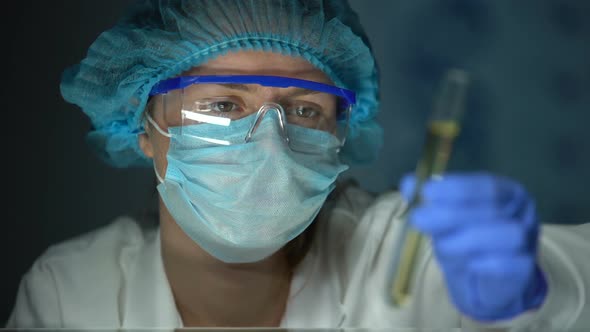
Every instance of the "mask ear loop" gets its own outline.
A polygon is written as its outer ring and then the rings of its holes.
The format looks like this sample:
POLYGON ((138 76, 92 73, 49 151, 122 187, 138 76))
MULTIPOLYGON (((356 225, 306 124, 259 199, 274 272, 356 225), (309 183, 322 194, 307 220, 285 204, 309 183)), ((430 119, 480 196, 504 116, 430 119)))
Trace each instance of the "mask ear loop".
MULTIPOLYGON (((147 111, 145 114, 148 121, 160 134, 164 136, 170 138, 172 135, 170 133, 166 132, 162 129, 159 126, 153 119, 147 111)), ((160 176, 156 168, 156 165, 154 160, 153 164, 153 168, 157 179, 159 183, 164 183, 164 179, 160 176)))
POLYGON ((164 183, 164 179, 160 176, 156 168, 155 162, 153 162, 153 167, 155 174, 156 177, 159 183, 164 183))
POLYGON ((171 138, 172 135, 160 128, 160 127, 153 119, 147 111, 145 114, 148 121, 159 133, 166 137, 171 138))

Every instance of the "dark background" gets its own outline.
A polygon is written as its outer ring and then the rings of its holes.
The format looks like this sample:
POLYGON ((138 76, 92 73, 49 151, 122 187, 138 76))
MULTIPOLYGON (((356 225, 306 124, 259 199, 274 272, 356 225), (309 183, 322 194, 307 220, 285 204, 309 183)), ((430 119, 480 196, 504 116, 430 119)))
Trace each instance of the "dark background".
MULTIPOLYGON (((353 0, 352 4, 365 24, 382 71, 382 106, 379 118, 385 126, 385 144, 381 157, 375 164, 350 171, 347 175, 355 177, 369 190, 378 192, 395 187, 399 177, 414 168, 423 139, 423 130, 437 82, 446 68, 457 66, 469 70, 474 79, 469 96, 468 109, 462 134, 456 144, 450 170, 486 169, 520 180, 536 198, 543 223, 574 223, 590 221, 587 189, 590 182, 590 138, 587 130, 590 118, 590 2, 585 0, 501 0, 495 1, 465 0, 353 0)), ((81 60, 90 44, 101 31, 113 25, 129 0, 63 0, 56 1, 16 2, 2 9, 2 119, 4 216, 0 233, 1 257, 0 322, 7 318, 14 302, 19 280, 33 262, 49 245, 104 225, 120 214, 142 210, 154 194, 151 169, 113 169, 101 163, 85 145, 84 138, 90 127, 88 119, 74 106, 64 102, 59 93, 59 80, 62 69, 81 60)))

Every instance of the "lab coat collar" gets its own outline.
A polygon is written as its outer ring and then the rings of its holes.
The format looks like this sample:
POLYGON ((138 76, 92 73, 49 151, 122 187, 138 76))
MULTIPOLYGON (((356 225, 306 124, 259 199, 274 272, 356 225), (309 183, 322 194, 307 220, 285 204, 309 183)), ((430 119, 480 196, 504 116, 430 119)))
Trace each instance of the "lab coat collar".
POLYGON ((139 251, 137 259, 129 269, 129 273, 126 283, 126 291, 122 292, 124 299, 123 311, 121 319, 123 328, 167 328, 172 329, 182 327, 182 322, 177 310, 169 283, 164 270, 161 252, 160 232, 159 227, 156 232, 147 235, 144 247, 139 251))
MULTIPOLYGON (((160 229, 147 236, 144 247, 139 250, 138 257, 129 269, 125 287, 122 291, 122 300, 121 327, 126 328, 161 328, 168 329, 183 328, 183 323, 175 305, 174 298, 163 265, 161 252, 160 229)), ((341 327, 346 316, 341 303, 340 288, 327 269, 328 264, 321 259, 320 246, 314 245, 294 272, 286 310, 280 327, 297 328, 330 328, 341 327)))
POLYGON ((329 264, 323 258, 320 248, 316 241, 303 260, 294 272, 286 310, 280 326, 282 328, 332 328, 341 327, 345 321, 346 315, 342 303, 341 291, 339 284, 334 276, 329 270, 329 264))

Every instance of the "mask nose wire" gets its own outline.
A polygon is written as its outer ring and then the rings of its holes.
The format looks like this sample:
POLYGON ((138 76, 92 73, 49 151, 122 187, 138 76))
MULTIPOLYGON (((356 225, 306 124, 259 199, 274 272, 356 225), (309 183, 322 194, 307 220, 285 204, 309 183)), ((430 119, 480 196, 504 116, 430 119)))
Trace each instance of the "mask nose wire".
POLYGON ((261 106, 256 115, 255 121, 247 134, 245 138, 245 142, 249 142, 266 114, 270 111, 274 111, 276 114, 279 121, 279 125, 281 130, 281 134, 286 143, 289 144, 289 138, 286 129, 286 116, 284 110, 282 106, 276 103, 266 103, 261 106))

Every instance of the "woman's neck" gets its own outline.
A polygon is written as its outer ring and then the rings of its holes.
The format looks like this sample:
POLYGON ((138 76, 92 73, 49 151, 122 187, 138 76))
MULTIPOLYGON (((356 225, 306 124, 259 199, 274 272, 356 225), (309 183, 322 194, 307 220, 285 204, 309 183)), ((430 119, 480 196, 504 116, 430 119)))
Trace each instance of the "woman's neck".
POLYGON ((209 255, 188 237, 178 226, 164 208, 161 208, 161 237, 162 255, 165 271, 173 293, 176 305, 185 327, 276 327, 280 325, 289 294, 292 271, 283 252, 279 251, 270 257, 259 262, 246 264, 228 264, 220 261, 209 255))

